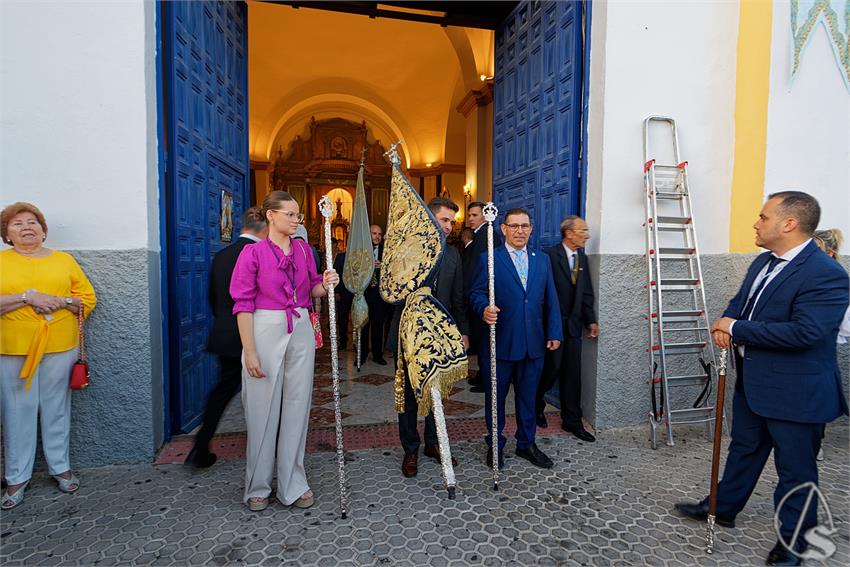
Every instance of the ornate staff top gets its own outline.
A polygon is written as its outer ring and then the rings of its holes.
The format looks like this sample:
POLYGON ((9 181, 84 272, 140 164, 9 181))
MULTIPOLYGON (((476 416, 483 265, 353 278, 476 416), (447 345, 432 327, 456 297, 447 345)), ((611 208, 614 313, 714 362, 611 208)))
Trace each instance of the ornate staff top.
POLYGON ((400 157, 397 151, 397 147, 401 144, 401 139, 395 143, 391 145, 389 150, 386 151, 383 155, 389 157, 391 162, 393 166, 400 166, 401 162, 400 157))
POLYGON ((488 202, 483 208, 483 214, 485 221, 491 223, 495 222, 496 218, 498 214, 498 209, 493 202, 488 202))
POLYGON ((718 374, 726 374, 727 360, 727 349, 721 349, 720 352, 719 357, 718 374))
POLYGON ((365 164, 366 153, 367 151, 365 147, 361 149, 361 158, 359 164, 360 167, 363 167, 365 164))
POLYGON ((320 199, 318 204, 320 212, 325 219, 328 219, 333 215, 334 207, 327 194, 320 199))

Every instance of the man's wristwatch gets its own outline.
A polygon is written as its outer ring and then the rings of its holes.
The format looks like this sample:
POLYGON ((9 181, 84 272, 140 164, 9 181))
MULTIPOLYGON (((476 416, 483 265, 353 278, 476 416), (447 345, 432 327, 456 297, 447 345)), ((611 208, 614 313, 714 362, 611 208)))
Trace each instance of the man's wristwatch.
POLYGON ((73 301, 71 297, 66 297, 65 299, 64 297, 64 301, 66 305, 67 306, 71 306, 73 305, 73 301))
POLYGON ((26 291, 22 293, 20 299, 21 301, 25 306, 28 302, 27 295, 27 291, 26 291))

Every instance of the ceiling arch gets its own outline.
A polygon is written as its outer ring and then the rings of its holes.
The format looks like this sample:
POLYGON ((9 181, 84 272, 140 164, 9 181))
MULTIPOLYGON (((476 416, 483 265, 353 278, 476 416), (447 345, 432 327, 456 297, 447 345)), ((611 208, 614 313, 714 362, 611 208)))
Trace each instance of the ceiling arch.
POLYGON ((447 148, 463 145, 462 141, 449 142, 446 137, 457 136, 459 130, 452 120, 459 98, 472 87, 480 88, 480 60, 476 30, 440 27, 435 25, 384 19, 375 20, 347 14, 293 8, 260 2, 249 2, 249 146, 252 159, 268 161, 276 150, 276 141, 300 132, 311 115, 329 117, 329 112, 338 111, 342 117, 367 121, 385 146, 402 139, 409 168, 446 161, 447 148))
POLYGON ((256 135, 252 143, 252 154, 259 156, 259 159, 269 160, 282 130, 297 129, 287 140, 296 133, 300 133, 304 122, 313 114, 325 114, 333 109, 352 112, 354 116, 367 121, 367 125, 374 125, 390 136, 380 139, 387 146, 401 139, 410 166, 410 162, 418 163, 421 158, 419 148, 411 128, 402 115, 380 96, 362 85, 355 82, 328 78, 306 85, 289 94, 278 102, 256 129, 256 135), (363 93, 366 97, 349 94, 354 91, 363 93))

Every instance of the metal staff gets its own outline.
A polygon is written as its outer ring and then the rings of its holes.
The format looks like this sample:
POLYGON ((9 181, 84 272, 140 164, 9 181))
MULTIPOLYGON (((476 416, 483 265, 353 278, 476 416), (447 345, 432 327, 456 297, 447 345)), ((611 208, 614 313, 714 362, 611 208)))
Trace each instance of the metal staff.
POLYGON ((721 446, 725 397, 725 389, 727 358, 727 351, 724 347, 720 352, 716 401, 715 406, 715 422, 711 471, 709 505, 707 517, 706 550, 708 554, 712 554, 714 545, 715 525, 717 501, 717 492, 721 446))
MULTIPOLYGON (((497 399, 497 373, 496 350, 496 324, 489 324, 489 331, 490 374, 491 384, 491 448, 493 467, 493 490, 498 491, 499 475, 499 458, 500 450, 498 446, 499 434, 498 430, 497 399)), ((488 223, 487 230, 487 249, 488 289, 489 307, 495 307, 494 245, 493 240, 493 226, 499 210, 492 202, 488 202, 483 209, 484 221, 488 223)))
MULTIPOLYGON (((335 285, 331 284, 328 288, 328 300, 329 323, 333 392, 339 480, 339 488, 341 516, 344 520, 347 516, 347 499, 343 437, 341 418, 339 372, 336 313, 334 297, 334 291, 335 285)), ((332 266, 332 257, 331 226, 330 221, 334 208, 329 198, 326 194, 318 203, 320 212, 324 218, 324 230, 326 266, 332 266)))
POLYGON ((452 463, 452 459, 444 414, 444 410, 441 395, 437 387, 431 387, 432 405, 432 409, 438 436, 438 447, 441 459, 443 476, 447 488, 449 500, 454 500, 456 491, 456 481, 452 463))

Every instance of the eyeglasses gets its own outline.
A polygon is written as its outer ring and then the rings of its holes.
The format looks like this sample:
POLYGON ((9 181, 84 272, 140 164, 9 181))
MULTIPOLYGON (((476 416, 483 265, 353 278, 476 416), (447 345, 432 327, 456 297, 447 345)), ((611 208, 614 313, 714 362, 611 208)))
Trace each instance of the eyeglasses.
POLYGON ((305 215, 302 213, 294 213, 290 211, 286 211, 275 209, 269 209, 272 211, 281 213, 288 217, 289 220, 294 222, 299 223, 303 222, 305 215))
POLYGON ((506 224, 504 226, 513 231, 529 231, 532 227, 532 225, 528 223, 524 223, 520 224, 516 223, 506 224))

